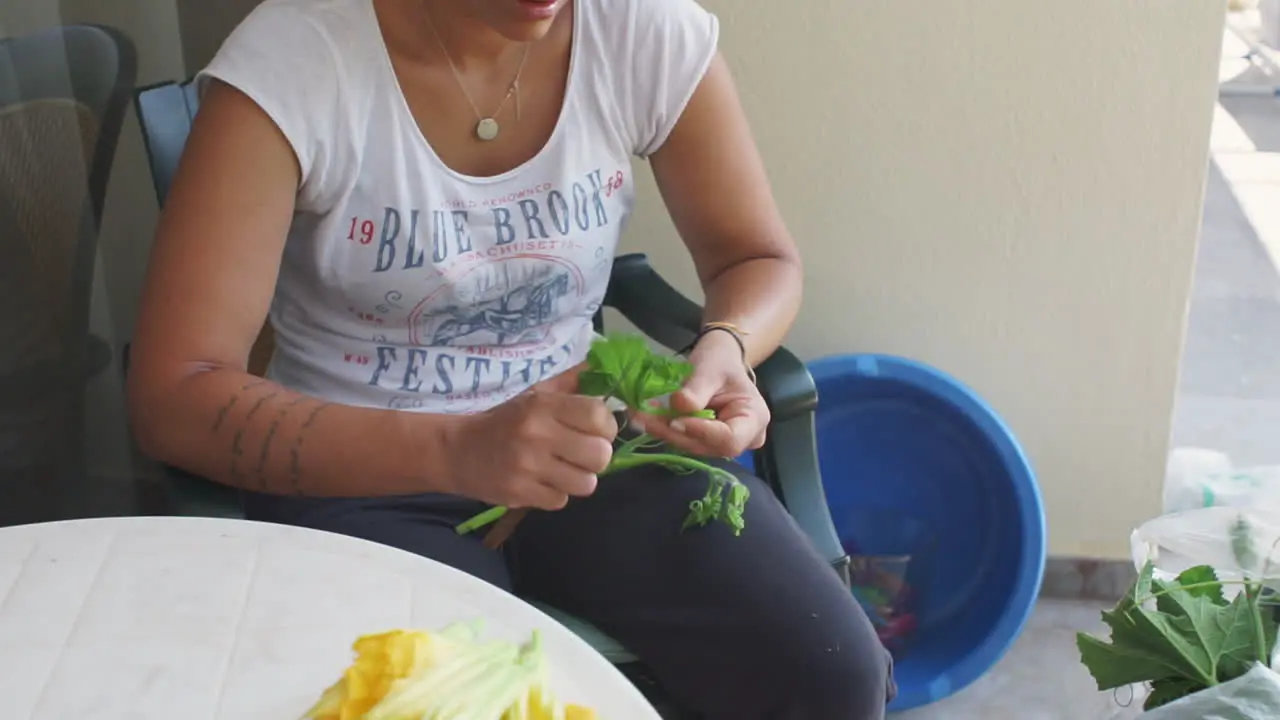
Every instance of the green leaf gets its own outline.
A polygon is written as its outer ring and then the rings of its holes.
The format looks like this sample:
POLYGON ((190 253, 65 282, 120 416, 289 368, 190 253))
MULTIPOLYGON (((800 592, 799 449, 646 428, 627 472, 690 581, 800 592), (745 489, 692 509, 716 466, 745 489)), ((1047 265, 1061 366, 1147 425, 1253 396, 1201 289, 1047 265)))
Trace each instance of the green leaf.
POLYGON ((1275 645, 1277 626, 1273 613, 1254 613, 1258 599, 1255 587, 1248 586, 1231 601, 1227 601, 1215 571, 1210 566, 1200 566, 1186 570, 1172 583, 1153 583, 1157 596, 1157 607, 1163 613, 1185 619, 1187 625, 1208 654, 1212 673, 1219 683, 1244 675, 1261 658, 1269 658, 1275 645))
POLYGON ((589 371, 584 371, 585 381, 580 379, 583 394, 616 396, 632 409, 643 410, 649 401, 679 390, 692 372, 693 366, 683 359, 654 354, 643 337, 632 335, 611 335, 594 342, 588 354, 589 371))
POLYGON ((1223 658, 1219 668, 1219 680, 1224 681, 1245 675, 1256 663, 1268 664, 1276 646, 1277 632, 1277 621, 1273 608, 1264 605, 1261 587, 1255 584, 1246 584, 1244 590, 1234 601, 1243 603, 1247 606, 1252 626, 1251 642, 1246 650, 1236 651, 1223 658))
POLYGON ((1144 710, 1149 711, 1207 688, 1204 685, 1185 678, 1166 678, 1151 682, 1151 691, 1144 704, 1144 710))
POLYGON ((1102 612, 1102 619, 1111 631, 1111 643, 1107 644, 1082 634, 1078 638, 1083 663, 1093 676, 1101 691, 1139 682, 1148 682, 1167 677, 1182 677, 1210 684, 1212 678, 1207 669, 1209 662, 1207 652, 1187 640, 1189 624, 1186 620, 1155 611, 1147 611, 1142 606, 1151 595, 1153 567, 1149 562, 1143 569, 1132 588, 1113 610, 1102 612), (1187 628, 1180 627, 1179 623, 1187 624, 1187 628))
POLYGON ((646 360, 643 372, 637 370, 632 391, 634 402, 639 405, 655 398, 663 397, 680 389, 691 374, 693 369, 690 363, 674 358, 655 355, 651 355, 646 360))
POLYGON ((1224 595, 1222 585, 1212 567, 1205 565, 1190 568, 1179 575, 1176 580, 1177 584, 1190 594, 1194 596, 1203 596, 1209 598, 1215 605, 1226 606, 1228 602, 1224 595))
POLYGON ((1159 658, 1138 647, 1109 643, 1084 633, 1077 633, 1077 646, 1081 654, 1081 660, 1095 680, 1099 692, 1164 678, 1182 678, 1180 674, 1159 658))
POLYGON ((1154 583, 1156 591, 1165 593, 1156 600, 1162 612, 1153 615, 1162 615, 1184 635, 1188 645, 1195 647, 1200 669, 1209 677, 1217 680, 1219 676, 1219 664, 1225 656, 1257 658, 1253 620, 1252 604, 1245 593, 1239 593, 1229 605, 1218 605, 1205 595, 1194 595, 1183 589, 1176 583, 1154 583))
POLYGON ((1151 682, 1158 692, 1154 702, 1169 702, 1184 690, 1211 686, 1243 675, 1261 657, 1269 657, 1276 638, 1276 621, 1268 614, 1265 618, 1255 612, 1256 594, 1242 591, 1228 603, 1212 568, 1194 567, 1168 582, 1153 579, 1153 566, 1148 562, 1129 593, 1111 610, 1101 614, 1111 632, 1110 643, 1082 634, 1076 638, 1083 662, 1102 691, 1138 682, 1151 682))
POLYGON ((579 394, 594 397, 606 397, 612 395, 615 389, 615 382, 613 377, 603 372, 592 370, 580 372, 578 379, 579 384, 578 389, 579 394))
POLYGON ((591 369, 617 380, 627 376, 627 368, 638 359, 642 359, 651 353, 645 340, 641 337, 633 335, 612 334, 594 341, 588 353, 588 364, 591 369))
POLYGON ((1137 680, 1127 680, 1117 685, 1110 685, 1107 677, 1117 672, 1115 668, 1095 667, 1082 655, 1082 660, 1100 685, 1100 689, 1109 689, 1136 682, 1144 682, 1166 677, 1186 677, 1200 679, 1205 677, 1195 659, 1186 658, 1187 648, 1178 646, 1175 641, 1180 640, 1178 632, 1173 633, 1174 641, 1170 640, 1166 632, 1155 624, 1138 608, 1130 606, 1103 613, 1102 618, 1111 631, 1111 645, 1118 656, 1143 659, 1143 676, 1137 680), (1161 669, 1151 669, 1150 663, 1157 663, 1161 669))

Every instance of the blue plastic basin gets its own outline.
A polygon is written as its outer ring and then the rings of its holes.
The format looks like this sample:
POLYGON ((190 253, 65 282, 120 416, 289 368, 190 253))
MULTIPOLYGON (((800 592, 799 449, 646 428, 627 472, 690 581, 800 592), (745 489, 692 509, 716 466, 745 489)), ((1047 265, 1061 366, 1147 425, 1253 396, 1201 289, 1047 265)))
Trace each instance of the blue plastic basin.
POLYGON ((825 358, 809 364, 820 394, 816 420, 821 469, 829 506, 842 541, 864 555, 900 554, 904 539, 887 518, 908 518, 913 526, 926 528, 932 546, 921 551, 916 610, 918 628, 895 668, 900 693, 890 710, 903 710, 935 702, 968 686, 991 668, 1014 643, 1037 599, 1045 562, 1045 522, 1041 498, 1032 469, 1012 433, 984 401, 954 379, 919 362, 885 355, 848 355, 825 358))

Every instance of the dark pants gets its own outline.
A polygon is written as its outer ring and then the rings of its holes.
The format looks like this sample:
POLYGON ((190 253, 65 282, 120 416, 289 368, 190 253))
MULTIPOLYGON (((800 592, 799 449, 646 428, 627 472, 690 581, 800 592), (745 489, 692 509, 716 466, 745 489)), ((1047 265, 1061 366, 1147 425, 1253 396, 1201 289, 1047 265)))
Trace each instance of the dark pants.
POLYGON ((530 513, 500 553, 482 547, 480 534, 458 536, 453 527, 485 507, 477 503, 440 495, 370 499, 327 499, 248 496, 244 502, 249 519, 310 527, 376 541, 443 562, 524 597, 541 601, 595 624, 640 658, 677 702, 710 720, 866 720, 882 718, 892 693, 891 663, 864 612, 765 484, 754 477, 741 476, 751 489, 742 536, 735 537, 721 524, 679 531, 688 505, 706 490, 703 479, 649 467, 603 477, 595 494, 556 513, 530 513))

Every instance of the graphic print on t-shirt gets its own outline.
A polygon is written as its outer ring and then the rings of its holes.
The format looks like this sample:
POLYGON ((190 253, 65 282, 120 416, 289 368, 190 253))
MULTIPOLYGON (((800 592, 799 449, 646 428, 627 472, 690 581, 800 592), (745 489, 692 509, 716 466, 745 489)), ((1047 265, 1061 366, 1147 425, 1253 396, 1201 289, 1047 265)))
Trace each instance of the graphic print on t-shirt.
POLYGON ((572 261, 548 255, 527 254, 514 256, 465 269, 460 276, 446 279, 441 288, 424 298, 409 315, 410 344, 439 347, 496 346, 503 347, 536 345, 546 341, 553 323, 561 318, 561 306, 583 294, 582 271, 572 261))
POLYGON ((349 299, 358 318, 374 325, 372 353, 346 354, 358 358, 363 386, 379 390, 385 407, 466 413, 498 403, 583 357, 592 315, 603 300, 620 223, 624 220, 623 170, 610 175, 596 169, 564 184, 546 182, 495 197, 447 201, 444 208, 385 207, 353 214, 347 239, 355 239, 375 283, 354 288, 349 299), (372 313, 354 307, 362 302, 372 306, 372 313), (369 290, 377 293, 376 299, 363 297, 369 290), (362 217, 379 217, 379 221, 362 221, 362 217))

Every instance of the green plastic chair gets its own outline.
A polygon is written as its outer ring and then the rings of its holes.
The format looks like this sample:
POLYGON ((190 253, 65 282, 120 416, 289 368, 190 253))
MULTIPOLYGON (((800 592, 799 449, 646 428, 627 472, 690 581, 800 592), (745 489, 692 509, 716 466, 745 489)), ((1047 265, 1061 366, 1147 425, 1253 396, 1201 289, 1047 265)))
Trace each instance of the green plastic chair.
MULTIPOLYGON (((773 414, 767 444, 753 455, 756 474, 769 484, 824 557, 848 585, 850 561, 840 543, 827 506, 818 464, 814 427, 817 393, 812 377, 797 356, 781 348, 757 368, 758 384, 773 414)), ((701 308, 662 279, 643 254, 627 254, 615 259, 604 305, 615 309, 646 335, 670 349, 684 348, 694 339, 701 323, 701 308)), ((200 101, 194 83, 167 82, 140 89, 135 98, 158 200, 163 206, 200 101)), ((169 467, 166 480, 151 510, 159 514, 243 518, 238 491, 169 467)), ((611 662, 642 675, 640 659, 596 627, 554 607, 532 603, 583 638, 611 662)), ((596 315, 597 328, 603 328, 602 315, 596 315)))
POLYGON ((114 28, 94 25, 65 25, 0 39, 0 303, 8 310, 0 321, 0 525, 60 519, 128 507, 129 501, 118 493, 96 492, 104 485, 86 469, 84 438, 86 385, 112 364, 115 349, 92 329, 91 308, 101 220, 119 136, 135 85, 137 59, 133 42, 114 28))

